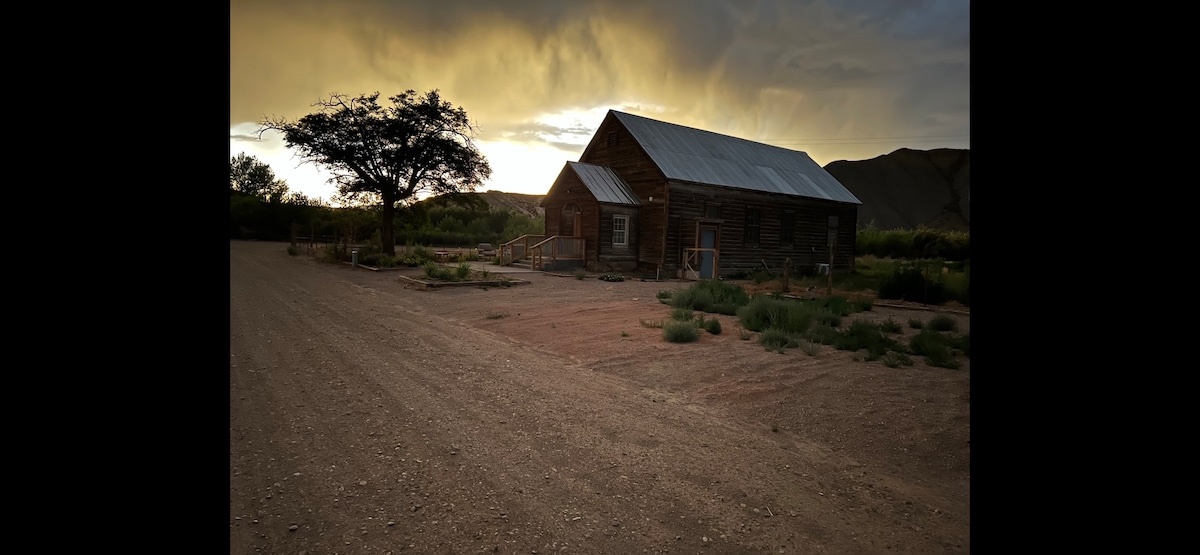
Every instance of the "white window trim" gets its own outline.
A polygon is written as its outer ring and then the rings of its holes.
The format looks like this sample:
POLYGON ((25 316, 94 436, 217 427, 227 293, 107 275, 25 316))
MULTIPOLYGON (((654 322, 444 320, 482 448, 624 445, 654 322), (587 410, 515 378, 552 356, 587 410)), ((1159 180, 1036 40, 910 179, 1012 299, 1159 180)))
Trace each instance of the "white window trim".
POLYGON ((627 215, 622 215, 618 214, 613 216, 613 225, 612 242, 613 246, 628 246, 629 226, 629 219, 627 215), (617 221, 622 221, 624 225, 620 230, 623 240, 618 243, 617 236, 618 232, 617 225, 617 221))

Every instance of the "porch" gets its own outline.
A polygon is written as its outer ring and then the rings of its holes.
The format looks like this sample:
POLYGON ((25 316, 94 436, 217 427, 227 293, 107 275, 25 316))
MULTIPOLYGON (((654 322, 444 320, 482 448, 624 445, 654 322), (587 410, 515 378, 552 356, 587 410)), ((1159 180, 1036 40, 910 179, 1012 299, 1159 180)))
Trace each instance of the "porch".
POLYGON ((501 245, 498 251, 501 266, 526 267, 535 271, 569 271, 586 267, 586 239, 581 236, 559 236, 531 235, 527 234, 501 245))

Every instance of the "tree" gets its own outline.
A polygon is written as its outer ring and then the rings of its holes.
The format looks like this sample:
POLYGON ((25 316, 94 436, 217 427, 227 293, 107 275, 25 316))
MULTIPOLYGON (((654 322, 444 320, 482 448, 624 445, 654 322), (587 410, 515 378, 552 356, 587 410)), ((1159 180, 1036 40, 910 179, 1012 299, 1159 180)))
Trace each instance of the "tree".
POLYGON ((280 201, 287 195, 288 187, 284 181, 277 179, 269 165, 262 162, 253 156, 249 156, 244 153, 240 153, 235 157, 231 157, 230 168, 230 189, 242 192, 253 196, 263 201, 276 202, 280 201))
POLYGON ((384 254, 395 255, 394 218, 397 207, 409 204, 421 193, 437 195, 472 191, 491 175, 490 165, 473 143, 477 128, 469 122, 465 110, 442 100, 438 90, 434 89, 418 97, 413 90, 389 98, 391 106, 379 105, 379 92, 355 97, 334 95, 313 105, 320 109, 295 121, 270 117, 261 124, 259 135, 268 130, 280 131, 288 147, 296 150, 302 160, 322 166, 329 171, 341 197, 350 202, 366 202, 381 206, 381 237, 384 254))

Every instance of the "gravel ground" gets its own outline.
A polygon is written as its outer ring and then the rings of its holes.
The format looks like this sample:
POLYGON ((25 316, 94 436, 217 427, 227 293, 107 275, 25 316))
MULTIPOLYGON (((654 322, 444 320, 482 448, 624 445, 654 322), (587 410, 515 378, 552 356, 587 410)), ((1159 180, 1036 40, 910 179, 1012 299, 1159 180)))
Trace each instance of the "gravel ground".
MULTIPOLYGON (((600 281, 534 273, 517 275, 531 283, 512 287, 461 287, 422 291, 402 284, 401 271, 375 272, 288 255, 282 243, 230 242, 230 553, 529 553, 970 552, 970 362, 957 371, 917 364, 894 369, 825 347, 814 357, 792 348, 781 354, 764 350, 754 339, 744 340, 734 317, 720 316, 724 333, 674 345, 641 323, 666 318, 670 310, 654 297, 660 290, 686 287, 686 282, 600 281)), ((878 307, 857 317, 929 320, 938 312, 878 307)), ((969 332, 969 315, 953 313, 960 332, 969 332)))

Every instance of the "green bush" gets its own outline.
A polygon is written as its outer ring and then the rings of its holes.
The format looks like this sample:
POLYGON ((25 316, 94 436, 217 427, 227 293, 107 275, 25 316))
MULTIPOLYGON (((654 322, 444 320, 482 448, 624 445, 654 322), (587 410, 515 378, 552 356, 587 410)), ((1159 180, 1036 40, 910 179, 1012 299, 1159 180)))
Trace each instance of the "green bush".
POLYGON ((928 325, 930 330, 937 331, 952 331, 956 329, 957 325, 955 321, 952 317, 942 314, 940 314, 935 316, 930 320, 928 325))
POLYGON ((941 304, 947 300, 944 284, 934 279, 926 279, 922 270, 911 266, 898 266, 891 276, 885 277, 880 285, 878 296, 883 299, 900 299, 934 305, 941 304))
POLYGON ((907 354, 896 351, 890 351, 882 358, 882 362, 887 366, 893 368, 897 368, 901 366, 910 366, 914 364, 913 360, 907 354))
POLYGON ((834 345, 837 349, 851 351, 867 350, 866 361, 876 360, 886 355, 889 350, 901 350, 905 348, 894 340, 884 335, 878 325, 862 320, 856 320, 850 324, 846 331, 836 340, 834 345))
POLYGON ((670 298, 670 305, 679 308, 689 308, 705 312, 712 312, 729 315, 736 315, 737 308, 749 303, 749 297, 741 286, 714 279, 697 281, 688 288, 674 292, 670 298))
POLYGON ((769 329, 778 329, 792 333, 804 333, 812 324, 819 314, 801 302, 788 299, 774 299, 769 296, 758 295, 753 298, 744 306, 738 309, 737 315, 742 326, 749 330, 759 332, 769 329))
POLYGON ((599 276, 598 279, 608 282, 621 282, 625 279, 623 275, 615 273, 604 273, 599 276))
POLYGON ((759 344, 763 346, 766 350, 782 352, 786 348, 794 348, 800 345, 798 339, 794 334, 778 329, 768 329, 760 334, 759 344))
POLYGON ((880 330, 885 333, 899 333, 902 331, 902 327, 900 324, 890 317, 880 323, 880 330))
POLYGON ((574 271, 574 277, 578 280, 583 280, 587 275, 586 269, 582 268, 576 268, 574 271))
POLYGON ((956 369, 961 366, 954 357, 948 344, 948 338, 937 332, 928 329, 924 329, 910 340, 909 348, 912 354, 925 357, 927 363, 931 366, 956 369))
POLYGON ((699 330, 692 321, 682 321, 674 320, 663 324, 663 336, 666 341, 674 343, 682 343, 693 342, 699 340, 700 334, 699 330))
POLYGON ((671 311, 671 319, 679 321, 690 321, 695 317, 693 311, 689 309, 681 308, 677 308, 671 311))
POLYGON ((465 280, 470 274, 472 270, 472 267, 469 262, 463 261, 458 264, 455 268, 454 272, 456 277, 460 280, 465 280))
POLYGON ((812 327, 804 336, 811 340, 824 345, 835 345, 841 334, 835 329, 827 324, 819 324, 812 327))
POLYGON ((705 330, 711 334, 717 335, 721 333, 722 329, 720 321, 714 318, 714 319, 704 322, 703 326, 705 330))

